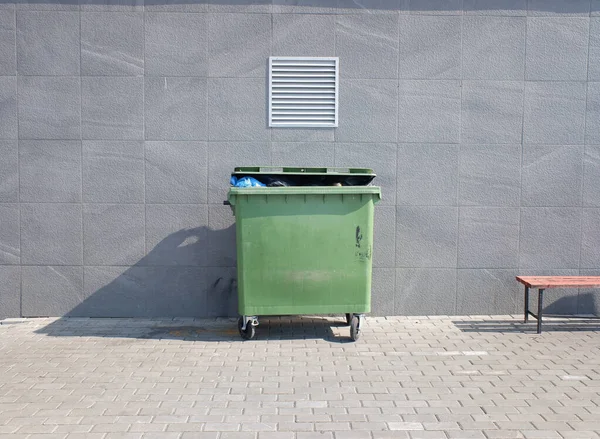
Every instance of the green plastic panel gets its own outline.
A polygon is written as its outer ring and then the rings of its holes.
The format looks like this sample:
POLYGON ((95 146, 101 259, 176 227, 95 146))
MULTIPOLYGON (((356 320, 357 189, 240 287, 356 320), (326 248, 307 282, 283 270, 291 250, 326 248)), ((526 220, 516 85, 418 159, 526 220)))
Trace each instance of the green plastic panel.
POLYGON ((373 221, 374 205, 381 197, 380 187, 371 186, 340 187, 231 188, 228 197, 236 216, 238 272, 239 313, 243 315, 273 315, 351 313, 366 313, 370 311, 371 280, 373 245, 373 221))

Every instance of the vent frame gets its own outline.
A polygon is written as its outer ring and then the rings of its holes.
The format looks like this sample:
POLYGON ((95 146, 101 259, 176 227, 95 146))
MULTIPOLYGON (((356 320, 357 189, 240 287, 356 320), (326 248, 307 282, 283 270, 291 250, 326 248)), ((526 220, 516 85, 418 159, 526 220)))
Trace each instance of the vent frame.
POLYGON ((274 56, 269 58, 268 75, 268 126, 272 128, 333 128, 338 127, 339 89, 339 57, 310 57, 274 56), (313 82, 308 76, 305 80, 290 81, 289 94, 291 100, 299 101, 303 84, 317 86, 309 88, 322 88, 326 90, 323 94, 328 96, 327 102, 317 103, 323 98, 316 98, 317 102, 313 101, 304 104, 290 103, 288 108, 280 108, 284 113, 278 113, 278 109, 274 107, 274 96, 278 93, 273 91, 278 87, 274 85, 274 77, 279 76, 279 88, 283 87, 281 81, 286 81, 281 77, 282 69, 288 62, 292 79, 300 77, 293 75, 295 67, 297 72, 306 72, 303 67, 310 68, 311 64, 315 67, 324 67, 322 75, 317 76, 319 72, 309 72, 315 74, 313 82), (322 122, 308 118, 312 113, 306 113, 307 119, 303 122, 301 110, 308 111, 316 111, 311 115, 324 118, 322 122), (289 119, 282 119, 286 112, 289 112, 289 119), (310 105, 312 108, 302 108, 301 105, 310 105), (323 64, 320 66, 314 64, 323 64), (303 62, 306 66, 302 66, 303 62))

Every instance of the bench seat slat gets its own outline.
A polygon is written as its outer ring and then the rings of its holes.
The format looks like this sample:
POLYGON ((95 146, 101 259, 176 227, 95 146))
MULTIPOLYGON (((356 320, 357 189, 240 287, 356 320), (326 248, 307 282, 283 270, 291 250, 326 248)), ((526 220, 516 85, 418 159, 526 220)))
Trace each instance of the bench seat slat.
POLYGON ((581 287, 585 287, 600 288, 600 276, 517 276, 516 279, 521 283, 531 288, 542 288, 581 287))

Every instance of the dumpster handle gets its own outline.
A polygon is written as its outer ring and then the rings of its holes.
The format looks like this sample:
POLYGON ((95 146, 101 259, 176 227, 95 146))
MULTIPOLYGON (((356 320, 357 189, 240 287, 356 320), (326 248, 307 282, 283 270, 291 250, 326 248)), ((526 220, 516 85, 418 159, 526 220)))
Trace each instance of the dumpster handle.
POLYGON ((228 200, 224 201, 223 200, 223 205, 230 206, 231 206, 231 205, 230 201, 226 201, 228 200))

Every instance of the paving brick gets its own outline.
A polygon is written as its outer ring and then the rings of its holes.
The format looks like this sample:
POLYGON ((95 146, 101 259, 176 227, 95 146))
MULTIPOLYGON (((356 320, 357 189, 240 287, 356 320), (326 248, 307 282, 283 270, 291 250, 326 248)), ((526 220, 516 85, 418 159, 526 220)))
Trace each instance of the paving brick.
POLYGON ((185 432, 181 435, 181 439, 217 439, 219 433, 215 432, 185 432))
POLYGON ((147 432, 142 435, 143 439, 179 439, 181 434, 179 433, 168 433, 164 432, 156 433, 157 432, 151 433, 147 433, 147 432))
POLYGON ((423 430, 424 428, 423 424, 418 422, 392 422, 388 424, 390 430, 406 430, 410 431, 415 430, 423 430))
POLYGON ((255 439, 257 434, 258 433, 252 432, 224 432, 220 434, 219 439, 255 439))
POLYGON ((329 432, 298 432, 296 436, 296 439, 333 439, 333 433, 329 432))
MULTIPOLYGON (((266 344, 216 343, 208 340, 231 329, 232 321, 199 320, 89 319, 24 319, 0 326, 0 436, 81 438, 142 437, 220 439, 426 439, 559 437, 580 439, 597 438, 600 426, 595 419, 600 412, 600 387, 595 385, 599 377, 593 365, 600 359, 593 331, 571 331, 558 319, 555 331, 535 338, 524 329, 519 316, 417 317, 367 318, 363 337, 358 344, 341 345, 321 336, 322 321, 304 319, 301 326, 293 319, 270 319, 271 330, 283 334, 290 327, 294 329, 286 339, 269 339, 266 344), (157 326, 190 328, 194 323, 205 328, 207 339, 185 340, 186 336, 154 337, 157 326)), ((325 323, 338 336, 339 317, 325 323)), ((593 322, 578 329, 594 329, 593 322)))

